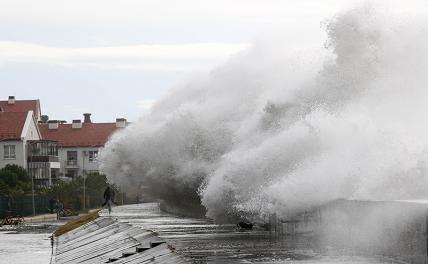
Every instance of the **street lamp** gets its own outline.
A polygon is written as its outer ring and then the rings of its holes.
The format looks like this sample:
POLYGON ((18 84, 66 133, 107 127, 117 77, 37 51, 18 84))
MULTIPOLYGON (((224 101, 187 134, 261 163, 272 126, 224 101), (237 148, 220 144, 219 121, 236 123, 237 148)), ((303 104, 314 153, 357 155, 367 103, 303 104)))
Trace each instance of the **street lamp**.
POLYGON ((28 146, 30 146, 30 163, 28 166, 30 172, 31 178, 31 194, 33 202, 33 216, 36 216, 36 208, 34 200, 34 168, 30 168, 30 164, 33 166, 33 156, 35 153, 34 147, 33 143, 29 142, 28 146))
POLYGON ((86 176, 85 163, 85 159, 88 154, 84 149, 83 154, 82 172, 83 176, 83 210, 86 210, 86 176))
POLYGON ((86 172, 83 172, 83 210, 86 210, 86 172))
MULTIPOLYGON (((34 183, 34 170, 32 167, 30 175, 31 173, 32 190, 32 202, 33 216, 35 216, 36 215, 35 210, 35 200, 34 183)), ((31 148, 31 154, 30 159, 30 163, 33 167, 33 158, 34 150, 32 146, 31 148)), ((31 142, 30 145, 31 147, 31 142)), ((28 167, 30 167, 29 165, 28 167)))

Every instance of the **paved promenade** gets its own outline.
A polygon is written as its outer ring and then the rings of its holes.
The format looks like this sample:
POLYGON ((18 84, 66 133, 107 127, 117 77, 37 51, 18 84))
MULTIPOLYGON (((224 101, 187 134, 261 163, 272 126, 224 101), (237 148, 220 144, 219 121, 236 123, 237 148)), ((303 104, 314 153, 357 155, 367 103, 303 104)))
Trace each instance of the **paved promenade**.
POLYGON ((104 209, 101 213, 101 217, 95 223, 90 223, 67 235, 58 239, 56 247, 56 263, 104 263, 108 261, 118 263, 241 263, 338 263, 394 263, 389 260, 372 259, 358 256, 348 256, 332 253, 327 255, 316 250, 311 243, 311 238, 303 236, 297 237, 278 237, 268 231, 262 230, 245 231, 237 229, 235 225, 217 225, 206 219, 185 218, 162 212, 157 203, 116 206, 110 216, 104 209), (154 248, 149 243, 157 240, 164 242, 154 248), (145 255, 135 254, 145 252, 145 255))
POLYGON ((5 225, 0 228, 0 263, 26 264, 30 263, 37 264, 46 264, 50 262, 51 254, 51 242, 50 237, 55 229, 69 221, 69 219, 65 219, 58 221, 56 219, 56 214, 44 214, 33 217, 25 217, 25 223, 17 226, 13 225, 5 225))

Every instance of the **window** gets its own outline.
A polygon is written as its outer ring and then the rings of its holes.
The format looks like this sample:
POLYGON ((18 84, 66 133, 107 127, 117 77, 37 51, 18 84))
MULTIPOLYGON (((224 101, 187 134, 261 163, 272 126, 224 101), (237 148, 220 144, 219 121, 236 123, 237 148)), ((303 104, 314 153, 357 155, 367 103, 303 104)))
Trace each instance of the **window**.
POLYGON ((97 160, 98 155, 98 151, 89 151, 89 162, 96 162, 97 160))
POLYGON ((77 166, 77 151, 67 151, 67 166, 77 166))
POLYGON ((77 160, 77 151, 67 151, 67 160, 77 160))
POLYGON ((68 169, 66 172, 66 177, 68 177, 72 179, 73 179, 77 178, 78 172, 78 170, 74 169, 68 169))
POLYGON ((5 145, 4 148, 4 159, 16 159, 15 145, 5 145))

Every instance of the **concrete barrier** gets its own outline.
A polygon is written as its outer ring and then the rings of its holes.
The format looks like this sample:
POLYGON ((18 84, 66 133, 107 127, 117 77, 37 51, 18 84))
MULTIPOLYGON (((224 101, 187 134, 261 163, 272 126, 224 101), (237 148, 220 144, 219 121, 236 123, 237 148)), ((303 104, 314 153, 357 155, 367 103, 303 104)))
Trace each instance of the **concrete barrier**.
POLYGON ((317 240, 317 246, 321 250, 333 248, 337 251, 343 251, 349 254, 378 256, 414 264, 426 264, 428 259, 427 229, 428 225, 428 203, 424 201, 369 201, 347 200, 342 199, 331 202, 313 210, 296 216, 290 219, 276 219, 270 222, 274 231, 281 236, 299 235, 309 233, 317 240))

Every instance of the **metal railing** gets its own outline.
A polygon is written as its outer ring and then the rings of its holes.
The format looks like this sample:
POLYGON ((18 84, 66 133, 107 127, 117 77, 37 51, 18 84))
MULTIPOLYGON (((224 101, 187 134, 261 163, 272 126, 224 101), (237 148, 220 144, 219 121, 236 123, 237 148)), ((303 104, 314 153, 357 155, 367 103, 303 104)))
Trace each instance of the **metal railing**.
POLYGON ((57 162, 59 161, 59 157, 57 156, 49 156, 45 155, 47 156, 29 156, 27 159, 27 161, 31 163, 32 162, 57 162))
POLYGON ((77 166, 77 162, 79 161, 76 160, 67 160, 66 163, 67 166, 77 166))

